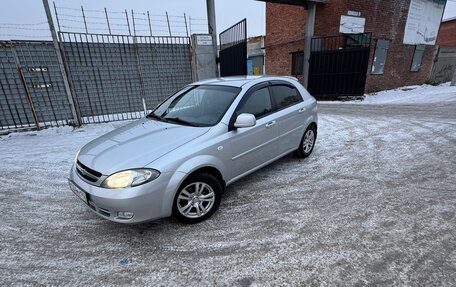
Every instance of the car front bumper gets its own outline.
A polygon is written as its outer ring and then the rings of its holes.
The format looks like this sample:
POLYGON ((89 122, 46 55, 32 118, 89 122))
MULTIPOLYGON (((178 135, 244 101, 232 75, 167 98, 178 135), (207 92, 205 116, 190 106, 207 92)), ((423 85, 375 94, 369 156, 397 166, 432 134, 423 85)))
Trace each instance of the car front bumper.
POLYGON ((108 189, 90 184, 83 180, 76 172, 75 166, 73 164, 68 181, 71 189, 80 199, 85 195, 87 200, 84 202, 94 212, 102 217, 116 222, 125 223, 138 223, 170 216, 172 213, 172 204, 175 192, 180 184, 180 179, 184 177, 184 174, 167 173, 163 173, 156 179, 145 184, 134 187, 122 189, 108 189), (132 218, 126 218, 119 216, 122 212, 133 213, 132 218))

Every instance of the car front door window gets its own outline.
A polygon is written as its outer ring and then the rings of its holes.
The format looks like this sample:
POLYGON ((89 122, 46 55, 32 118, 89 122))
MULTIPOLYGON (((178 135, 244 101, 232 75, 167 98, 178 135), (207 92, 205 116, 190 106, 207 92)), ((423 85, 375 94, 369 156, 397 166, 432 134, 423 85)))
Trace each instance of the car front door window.
POLYGON ((237 114, 246 113, 253 114, 257 119, 265 115, 270 113, 272 110, 272 104, 271 99, 269 93, 268 87, 264 87, 250 94, 246 100, 240 103, 240 106, 238 107, 237 114))

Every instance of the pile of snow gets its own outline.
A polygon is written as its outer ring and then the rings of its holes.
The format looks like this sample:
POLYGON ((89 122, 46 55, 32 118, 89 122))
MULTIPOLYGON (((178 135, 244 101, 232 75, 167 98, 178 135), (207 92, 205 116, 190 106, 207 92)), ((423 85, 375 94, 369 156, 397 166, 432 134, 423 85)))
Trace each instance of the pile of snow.
MULTIPOLYGON (((408 86, 390 90, 387 90, 370 94, 366 94, 364 100, 360 100, 343 102, 338 102, 336 103, 362 104, 416 104, 437 103, 456 102, 456 86, 450 86, 450 82, 435 86, 430 85, 412 86, 408 86)), ((318 102, 321 103, 334 103, 336 102, 318 102)))

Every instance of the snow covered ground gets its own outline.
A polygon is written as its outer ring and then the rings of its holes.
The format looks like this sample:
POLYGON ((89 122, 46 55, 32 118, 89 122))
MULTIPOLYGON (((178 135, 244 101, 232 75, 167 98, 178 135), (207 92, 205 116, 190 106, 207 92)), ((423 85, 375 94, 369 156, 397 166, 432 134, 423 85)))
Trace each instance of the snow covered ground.
POLYGON ((451 87, 449 82, 436 86, 429 85, 415 86, 407 86, 396 89, 383 91, 376 93, 366 95, 363 100, 340 102, 329 101, 325 102, 321 102, 322 104, 333 103, 358 104, 386 104, 390 105, 405 104, 423 104, 452 102, 456 102, 456 95, 455 91, 456 87, 451 87))
POLYGON ((2 285, 33 286, 37 285, 72 286, 102 285, 165 286, 195 286, 220 285, 238 286, 379 285, 456 285, 456 88, 444 85, 436 87, 425 86, 405 91, 400 90, 379 93, 362 103, 326 103, 319 106, 320 114, 318 141, 313 154, 305 161, 288 156, 234 184, 227 189, 218 212, 209 220, 197 225, 183 225, 169 219, 133 226, 115 224, 102 219, 88 210, 68 189, 66 178, 76 152, 83 144, 125 122, 90 125, 74 130, 70 127, 50 129, 38 132, 15 133, 0 137, 0 281, 2 285), (411 98, 419 99, 417 105, 411 98))

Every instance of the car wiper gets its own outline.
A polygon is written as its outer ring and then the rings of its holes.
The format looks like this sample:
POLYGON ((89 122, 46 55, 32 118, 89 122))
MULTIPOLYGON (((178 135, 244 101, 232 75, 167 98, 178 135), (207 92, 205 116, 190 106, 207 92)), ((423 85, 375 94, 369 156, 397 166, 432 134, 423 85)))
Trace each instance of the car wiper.
POLYGON ((163 117, 160 116, 153 113, 151 113, 149 114, 145 117, 150 119, 151 118, 156 119, 160 121, 167 122, 167 120, 163 117))
POLYGON ((183 120, 177 117, 165 117, 164 119, 169 121, 173 121, 174 122, 179 123, 190 126, 197 126, 196 124, 185 120, 183 120))

